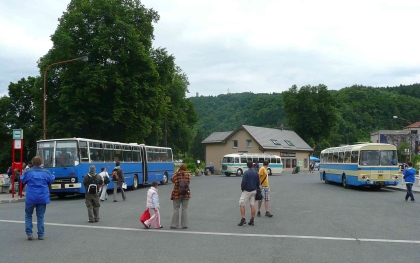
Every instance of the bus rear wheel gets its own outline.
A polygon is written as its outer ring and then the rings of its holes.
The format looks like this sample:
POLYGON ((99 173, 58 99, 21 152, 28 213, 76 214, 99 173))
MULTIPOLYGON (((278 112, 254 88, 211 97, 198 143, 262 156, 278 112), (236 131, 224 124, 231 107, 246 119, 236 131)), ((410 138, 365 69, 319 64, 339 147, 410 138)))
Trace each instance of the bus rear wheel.
POLYGON ((344 188, 348 189, 349 187, 349 186, 346 181, 346 177, 344 174, 342 177, 342 184, 344 188))
POLYGON ((160 182, 161 185, 167 184, 168 182, 168 174, 165 172, 163 176, 163 181, 160 182))

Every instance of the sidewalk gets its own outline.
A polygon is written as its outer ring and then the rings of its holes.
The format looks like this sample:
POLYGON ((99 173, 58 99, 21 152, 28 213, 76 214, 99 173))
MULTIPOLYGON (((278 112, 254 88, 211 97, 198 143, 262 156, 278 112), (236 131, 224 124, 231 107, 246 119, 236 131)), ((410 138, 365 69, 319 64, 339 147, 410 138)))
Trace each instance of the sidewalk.
MULTIPOLYGON (((405 183, 401 176, 398 180, 398 185, 396 186, 386 186, 385 188, 402 191, 407 191, 405 183)), ((416 193, 420 193, 419 180, 419 176, 416 176, 416 179, 414 185, 413 183, 412 191, 416 193)))
MULTIPOLYGON (((20 198, 19 194, 15 194, 13 199, 11 193, 0 193, 0 204, 7 203, 11 203, 24 202, 25 200, 25 196, 23 196, 20 198)), ((23 195, 24 195, 27 193, 23 192, 23 195)))

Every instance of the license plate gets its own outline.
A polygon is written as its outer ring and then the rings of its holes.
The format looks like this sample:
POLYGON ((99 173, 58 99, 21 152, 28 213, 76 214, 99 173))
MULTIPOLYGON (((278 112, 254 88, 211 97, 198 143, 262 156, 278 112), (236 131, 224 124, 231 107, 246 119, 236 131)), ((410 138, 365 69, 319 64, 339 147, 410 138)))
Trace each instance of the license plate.
POLYGON ((53 189, 57 189, 61 188, 61 185, 51 185, 52 190, 53 189))
POLYGON ((378 175, 378 179, 383 179, 383 175, 378 175))

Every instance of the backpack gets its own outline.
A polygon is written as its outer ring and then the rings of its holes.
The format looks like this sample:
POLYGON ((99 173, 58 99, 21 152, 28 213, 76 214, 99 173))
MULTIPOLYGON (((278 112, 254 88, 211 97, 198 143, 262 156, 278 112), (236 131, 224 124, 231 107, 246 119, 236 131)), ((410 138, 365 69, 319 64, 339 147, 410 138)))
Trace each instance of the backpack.
POLYGON ((96 176, 91 176, 88 174, 85 175, 88 176, 88 180, 87 185, 88 185, 87 192, 91 194, 96 194, 98 193, 98 189, 97 174, 94 175, 96 176))
POLYGON ((104 184, 109 184, 110 182, 109 176, 105 175, 104 178, 104 184))
POLYGON ((179 182, 178 194, 181 195, 187 195, 189 191, 189 186, 187 181, 184 177, 184 173, 183 172, 181 178, 179 182))
POLYGON ((119 180, 120 176, 118 174, 118 169, 114 169, 112 173, 113 180, 115 181, 119 180))

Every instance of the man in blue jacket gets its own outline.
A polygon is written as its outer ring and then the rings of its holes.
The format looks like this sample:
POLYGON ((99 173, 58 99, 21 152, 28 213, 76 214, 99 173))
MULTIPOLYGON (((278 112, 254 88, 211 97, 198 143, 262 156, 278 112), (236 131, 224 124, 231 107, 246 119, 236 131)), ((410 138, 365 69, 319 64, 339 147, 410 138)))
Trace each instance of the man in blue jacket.
POLYGON ((33 239, 32 228, 33 228, 32 217, 34 209, 36 208, 38 235, 39 240, 44 240, 44 216, 46 209, 46 204, 50 203, 50 196, 49 185, 55 180, 55 176, 48 171, 41 167, 42 163, 42 158, 39 156, 35 156, 32 160, 33 167, 25 172, 21 177, 21 181, 23 185, 26 185, 25 214, 25 228, 28 241, 33 239))
POLYGON ((412 167, 412 162, 410 161, 407 162, 408 168, 404 169, 403 174, 403 179, 405 180, 406 184, 407 192, 405 197, 405 201, 408 201, 409 196, 410 197, 410 201, 415 203, 415 199, 412 191, 412 187, 415 181, 415 174, 416 170, 412 167))

